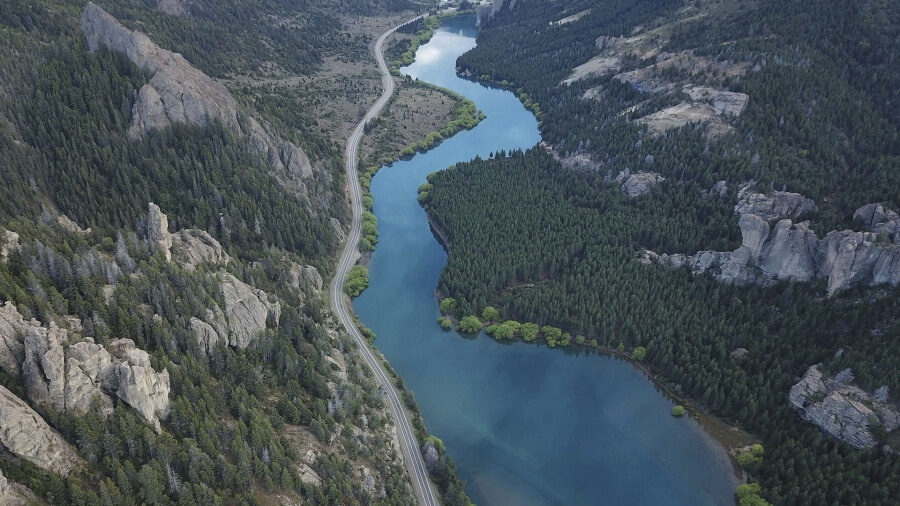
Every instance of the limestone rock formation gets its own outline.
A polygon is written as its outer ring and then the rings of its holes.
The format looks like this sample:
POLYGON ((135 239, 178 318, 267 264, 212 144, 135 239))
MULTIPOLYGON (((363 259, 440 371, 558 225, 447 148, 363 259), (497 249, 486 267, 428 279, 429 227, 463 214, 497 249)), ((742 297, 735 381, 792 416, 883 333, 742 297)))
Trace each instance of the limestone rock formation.
POLYGON ((264 291, 256 289, 239 280, 230 274, 226 273, 221 276, 221 289, 225 304, 224 310, 227 319, 229 344, 242 349, 246 348, 266 327, 266 322, 271 318, 276 324, 280 318, 280 303, 276 301, 270 301, 268 296, 264 291))
POLYGON ((111 380, 111 385, 115 383, 115 394, 137 411, 147 420, 151 423, 156 431, 160 432, 160 425, 159 420, 167 418, 169 411, 169 401, 170 383, 168 371, 156 372, 151 365, 149 355, 146 351, 137 348, 131 339, 120 339, 110 343, 115 355, 120 361, 115 367, 115 373, 111 380))
POLYGON ((97 402, 102 413, 111 414, 113 410, 113 400, 111 396, 116 396, 140 413, 156 430, 160 431, 159 420, 167 417, 169 401, 168 396, 170 390, 168 371, 157 372, 151 367, 148 353, 137 348, 131 339, 119 339, 111 343, 113 354, 90 338, 63 348, 68 339, 67 332, 51 324, 50 328, 30 326, 24 344, 24 360, 21 367, 26 393, 34 403, 51 408, 62 413, 85 413, 97 402))
POLYGON ((0 233, 0 262, 7 262, 10 253, 20 250, 19 237, 18 233, 6 230, 0 233))
POLYGON ((810 366, 800 381, 791 388, 789 398, 791 403, 804 419, 816 425, 830 435, 846 442, 855 448, 873 448, 877 443, 871 431, 871 423, 876 420, 889 432, 900 426, 900 413, 885 403, 875 401, 868 393, 854 386, 844 384, 823 374, 819 365, 810 366))
POLYGON ((768 285, 780 280, 807 282, 819 278, 827 280, 827 291, 831 295, 856 285, 900 285, 900 243, 892 212, 871 204, 858 209, 855 214, 869 228, 878 230, 884 240, 879 242, 879 235, 873 232, 831 231, 821 241, 809 227, 809 222, 794 223, 784 216, 795 217, 816 209, 814 202, 796 193, 774 192, 769 196, 748 192, 746 185, 739 193, 735 212, 740 215, 739 224, 742 236, 742 245, 733 252, 701 251, 693 255, 644 253, 640 259, 644 263, 655 261, 677 268, 688 265, 695 274, 708 272, 721 281, 740 284, 753 283, 768 285), (768 220, 779 219, 773 226, 768 220))
POLYGON ((82 229, 79 225, 64 214, 57 215, 57 222, 60 227, 64 230, 71 233, 85 235, 91 232, 91 228, 82 229))
POLYGON ((194 229, 185 229, 171 235, 173 259, 190 272, 202 264, 226 265, 230 260, 230 256, 226 253, 218 241, 205 231, 194 229))
POLYGON ((20 365, 24 357, 24 337, 32 323, 25 322, 22 316, 11 301, 6 301, 0 308, 0 367, 10 375, 18 376, 21 371, 20 365))
POLYGON ((854 220, 859 220, 865 230, 881 235, 882 234, 889 238, 893 238, 893 244, 900 244, 900 215, 892 210, 886 208, 880 203, 873 203, 861 207, 854 212, 854 220))
POLYGON ((167 217, 155 203, 149 203, 149 209, 147 221, 147 239, 155 250, 163 253, 167 261, 171 260, 171 255, 172 239, 168 229, 168 221, 167 217))
POLYGON ((25 356, 22 365, 22 377, 27 395, 36 404, 51 407, 61 412, 65 412, 65 357, 62 345, 68 339, 65 331, 52 324, 50 328, 36 327, 30 327, 24 342, 25 356))
POLYGON ((752 214, 758 216, 767 221, 775 219, 786 218, 795 219, 804 214, 815 211, 817 207, 814 201, 800 194, 782 191, 774 191, 769 195, 751 191, 753 181, 740 187, 738 194, 738 201, 735 207, 735 215, 752 214))
POLYGON ((100 404, 101 412, 108 415, 113 411, 113 401, 103 390, 104 385, 108 389, 114 365, 110 354, 104 347, 94 343, 91 339, 68 346, 66 351, 65 409, 67 413, 83 413, 89 410, 95 401, 100 404))
POLYGON ((30 407, 6 388, 0 385, 0 445, 11 453, 30 462, 47 471, 67 475, 82 462, 75 449, 58 433, 53 429, 30 407))
POLYGON ((196 339, 201 350, 206 356, 210 355, 217 344, 220 340, 219 333, 207 322, 195 317, 191 317, 189 321, 190 330, 196 339))
POLYGON ((168 127, 179 122, 202 127, 217 121, 237 136, 245 139, 251 148, 279 170, 287 170, 292 177, 306 178, 312 176, 312 167, 308 158, 297 146, 273 134, 253 118, 240 113, 237 103, 225 87, 191 65, 179 54, 160 48, 142 33, 129 30, 98 6, 89 1, 81 18, 81 28, 86 38, 89 50, 96 51, 102 46, 125 54, 135 65, 154 75, 140 90, 132 109, 132 122, 128 134, 133 139, 138 139, 150 130, 168 127))
POLYGON ((621 188, 628 196, 633 197, 649 193, 652 188, 666 179, 656 172, 639 172, 632 174, 628 174, 624 172, 620 172, 616 178, 616 182, 621 182, 621 188))

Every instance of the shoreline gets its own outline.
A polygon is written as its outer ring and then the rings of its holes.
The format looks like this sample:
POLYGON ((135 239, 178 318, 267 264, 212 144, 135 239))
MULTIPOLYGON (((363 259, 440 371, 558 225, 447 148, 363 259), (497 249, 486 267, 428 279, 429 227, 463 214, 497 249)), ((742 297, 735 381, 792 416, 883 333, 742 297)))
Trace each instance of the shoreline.
MULTIPOLYGON (((721 418, 699 407, 699 403, 688 397, 676 393, 658 376, 653 373, 650 365, 636 359, 627 352, 601 345, 579 344, 574 343, 566 347, 559 346, 554 348, 574 350, 592 351, 610 357, 624 360, 644 375, 662 395, 676 404, 684 406, 686 411, 685 415, 698 423, 706 435, 723 449, 729 460, 732 474, 740 484, 747 483, 747 475, 737 463, 737 449, 760 441, 758 437, 738 427, 733 426, 721 418)), ((446 236, 446 232, 436 222, 426 210, 427 220, 434 236, 449 256, 451 245, 446 236)), ((546 344, 546 340, 541 337, 532 342, 525 341, 519 336, 511 341, 520 341, 526 344, 546 344)), ((435 297, 439 300, 446 296, 435 289, 435 297)), ((483 330, 488 325, 483 323, 483 330)), ((450 318, 456 323, 456 319, 450 318)))

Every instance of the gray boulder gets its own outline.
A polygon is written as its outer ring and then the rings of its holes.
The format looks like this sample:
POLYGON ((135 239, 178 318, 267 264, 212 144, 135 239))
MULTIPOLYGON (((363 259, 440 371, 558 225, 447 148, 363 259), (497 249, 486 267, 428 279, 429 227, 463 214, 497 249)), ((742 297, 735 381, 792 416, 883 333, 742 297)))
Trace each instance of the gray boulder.
POLYGON ((300 265, 292 262, 290 273, 292 286, 303 292, 313 292, 317 293, 321 291, 323 286, 323 280, 319 272, 314 266, 308 265, 300 265))
POLYGON ((102 388, 108 384, 114 369, 112 357, 104 347, 94 343, 90 340, 70 345, 66 350, 65 412, 70 413, 83 413, 88 411, 95 402, 99 404, 102 413, 108 415, 113 412, 113 402, 110 396, 102 388))
POLYGON ((758 216, 767 221, 785 218, 794 219, 806 213, 812 212, 817 209, 815 202, 801 194, 781 191, 774 191, 767 195, 750 191, 755 182, 751 181, 741 187, 738 193, 738 201, 735 207, 735 215, 752 214, 758 216))
POLYGON ((900 422, 900 416, 895 409, 885 403, 875 402, 868 393, 854 386, 844 384, 823 374, 819 364, 808 368, 802 379, 790 389, 789 399, 792 405, 804 419, 816 425, 830 435, 846 442, 855 448, 873 448, 877 443, 871 431, 871 425, 874 420, 880 422, 888 432, 895 430, 900 422))
POLYGON ((279 170, 285 170, 293 176, 304 178, 312 176, 312 167, 308 158, 297 146, 273 134, 253 118, 240 113, 237 103, 225 87, 191 65, 179 54, 160 48, 142 33, 129 30, 101 8, 89 1, 81 17, 81 26, 90 51, 95 51, 102 47, 125 54, 135 65, 152 74, 151 80, 140 89, 132 109, 132 123, 127 134, 133 139, 138 139, 150 130, 164 128, 180 123, 203 127, 217 121, 237 136, 245 139, 251 148, 279 170))
POLYGON ((12 454, 28 461, 44 470, 68 476, 71 471, 83 463, 76 451, 62 436, 48 425, 34 410, 0 384, 0 446, 12 454))

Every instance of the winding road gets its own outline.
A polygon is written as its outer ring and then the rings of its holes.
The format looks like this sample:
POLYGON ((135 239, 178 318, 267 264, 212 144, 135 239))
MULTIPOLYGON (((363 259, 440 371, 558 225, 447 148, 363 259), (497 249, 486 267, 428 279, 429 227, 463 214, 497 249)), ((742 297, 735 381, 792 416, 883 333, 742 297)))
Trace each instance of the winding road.
MULTIPOLYGON (((362 211, 361 190, 357 174, 357 153, 366 123, 378 115, 394 92, 395 84, 384 60, 382 48, 384 42, 401 24, 383 33, 376 41, 373 49, 382 78, 383 93, 362 118, 348 138, 345 151, 345 169, 351 197, 352 219, 351 229, 341 254, 335 275, 331 284, 330 302, 331 308, 347 331, 359 344, 361 354, 385 392, 394 417, 402 453, 419 505, 438 506, 440 502, 435 494, 410 421, 392 381, 351 318, 343 290, 344 279, 358 256, 358 243, 361 233, 361 217, 362 211)), ((417 20, 420 16, 409 21, 417 20)))

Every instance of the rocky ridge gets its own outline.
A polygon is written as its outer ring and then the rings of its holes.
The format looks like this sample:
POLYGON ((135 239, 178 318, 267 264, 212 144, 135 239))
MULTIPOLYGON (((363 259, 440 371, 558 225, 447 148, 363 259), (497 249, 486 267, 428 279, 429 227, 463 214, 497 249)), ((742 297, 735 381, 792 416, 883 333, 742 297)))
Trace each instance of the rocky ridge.
POLYGON ((739 193, 735 214, 739 215, 742 243, 739 248, 731 252, 701 251, 693 255, 675 254, 659 254, 649 251, 642 251, 640 259, 643 263, 658 262, 674 268, 689 267, 694 274, 708 272, 720 281, 739 284, 753 283, 769 285, 779 281, 809 282, 815 279, 826 279, 829 296, 859 284, 870 286, 885 285, 900 286, 900 220, 895 218, 896 214, 877 203, 863 206, 853 214, 866 225, 864 231, 831 231, 823 239, 819 239, 806 221, 796 223, 792 220, 816 209, 814 201, 795 193, 776 191, 766 195, 749 191, 749 186, 744 186, 739 193))
POLYGON ((49 327, 42 327, 37 320, 25 321, 11 302, 6 302, 0 309, 0 364, 11 375, 21 375, 27 396, 34 403, 61 413, 78 414, 85 413, 96 404, 105 415, 113 412, 113 398, 117 397, 137 411, 159 432, 159 421, 168 415, 170 385, 168 371, 157 372, 151 367, 149 356, 145 351, 138 349, 131 339, 119 339, 109 342, 113 354, 90 338, 69 344, 73 337, 68 331, 51 323, 49 327))
POLYGON ((48 425, 33 409, 7 389, 0 384, 0 446, 9 452, 34 464, 44 470, 66 475, 83 464, 75 449, 57 432, 48 425))
POLYGON ((313 175, 312 166, 306 154, 293 143, 283 140, 250 116, 241 113, 236 101, 225 87, 191 65, 179 54, 160 48, 142 33, 129 30, 98 6, 89 1, 81 17, 81 28, 86 38, 89 50, 95 51, 102 47, 125 54, 134 64, 153 75, 149 82, 139 89, 132 111, 132 123, 128 132, 129 138, 138 139, 151 130, 165 128, 177 123, 181 123, 203 127, 217 121, 237 136, 245 139, 250 147, 277 169, 286 170, 292 177, 307 178, 313 175))
POLYGON ((859 388, 826 376, 821 372, 821 364, 810 366, 801 380, 791 388, 789 398, 791 404, 804 419, 816 425, 830 435, 846 442, 855 448, 874 448, 878 443, 872 433, 873 423, 880 423, 886 431, 890 432, 900 427, 900 413, 887 403, 874 400, 873 396, 859 388))

